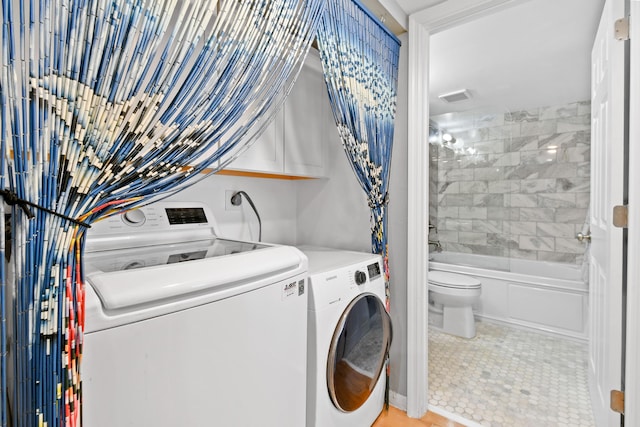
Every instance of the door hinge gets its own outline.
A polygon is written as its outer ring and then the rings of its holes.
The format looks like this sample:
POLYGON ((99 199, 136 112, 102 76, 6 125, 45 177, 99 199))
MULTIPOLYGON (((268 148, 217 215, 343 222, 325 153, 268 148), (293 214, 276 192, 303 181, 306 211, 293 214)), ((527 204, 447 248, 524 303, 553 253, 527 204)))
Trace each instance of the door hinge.
POLYGON ((613 207, 613 225, 618 228, 628 228, 628 205, 618 205, 613 207))
POLYGON ((615 21, 614 27, 615 35, 615 39, 621 41, 629 40, 630 36, 629 29, 629 17, 625 17, 619 19, 615 21))
POLYGON ((611 390, 610 395, 610 407, 612 411, 622 414, 624 414, 624 392, 617 390, 611 390))

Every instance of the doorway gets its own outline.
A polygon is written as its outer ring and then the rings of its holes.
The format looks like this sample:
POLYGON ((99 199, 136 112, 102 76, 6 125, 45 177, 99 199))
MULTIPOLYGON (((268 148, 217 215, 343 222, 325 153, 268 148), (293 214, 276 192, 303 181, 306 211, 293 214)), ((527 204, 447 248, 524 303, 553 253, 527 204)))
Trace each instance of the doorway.
MULTIPOLYGON (((481 16, 522 3, 517 1, 497 1, 468 2, 461 1, 454 4, 442 4, 411 16, 410 21, 410 107, 409 125, 410 141, 419 141, 421 135, 428 135, 428 125, 421 121, 428 113, 428 107, 421 103, 419 99, 427 99, 429 95, 429 84, 418 77, 424 75, 429 62, 423 55, 431 49, 429 41, 430 36, 460 23, 467 23, 481 16)), ((420 415, 426 408, 426 396, 422 390, 428 389, 425 381, 423 389, 418 383, 423 380, 411 374, 423 369, 426 373, 426 367, 420 365, 420 360, 412 360, 411 354, 424 352, 427 347, 425 341, 427 317, 425 310, 410 302, 426 297, 424 290, 417 286, 409 288, 409 352, 408 411, 411 416, 420 415)), ((428 184, 428 172, 419 169, 427 163, 428 155, 426 148, 412 143, 409 148, 409 174, 417 179, 415 183, 409 183, 409 199, 415 196, 419 199, 419 193, 425 194, 428 184)), ((426 238, 419 242, 410 240, 409 257, 410 281, 412 272, 417 283, 426 281, 427 274, 425 250, 420 245, 426 243, 426 238)), ((415 207, 421 210, 422 218, 409 215, 409 235, 420 235, 425 227, 422 219, 427 217, 427 205, 417 202, 415 207)))
POLYGON ((483 283, 482 296, 474 308, 480 321, 475 340, 447 340, 433 325, 429 332, 430 404, 467 412, 482 424, 526 425, 533 419, 553 425, 569 422, 569 413, 583 425, 593 425, 586 381, 588 288, 581 276, 586 245, 573 238, 584 226, 589 204, 590 138, 590 50, 601 5, 594 3, 577 18, 573 11, 584 4, 536 0, 517 5, 431 35, 430 44, 430 188, 437 192, 430 197, 430 223, 436 226, 428 237, 437 244, 429 257, 439 261, 431 266, 456 271, 459 264, 477 266, 476 278, 483 283), (464 398, 470 408, 449 403, 464 398), (555 279, 571 280, 576 283, 566 287, 555 279), (544 385, 558 395, 549 400, 544 385), (574 274, 555 276, 555 269, 574 274), (542 350, 554 347, 555 357, 542 350), (454 394, 454 399, 445 399, 447 392, 454 394), (552 411, 565 405, 567 411, 552 411), (465 94, 451 99, 451 94, 465 94))

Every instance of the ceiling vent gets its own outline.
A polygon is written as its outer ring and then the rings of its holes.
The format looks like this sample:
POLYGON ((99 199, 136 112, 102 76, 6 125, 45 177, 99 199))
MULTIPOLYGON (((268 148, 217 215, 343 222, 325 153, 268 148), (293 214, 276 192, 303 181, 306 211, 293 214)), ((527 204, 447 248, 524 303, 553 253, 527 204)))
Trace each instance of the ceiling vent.
POLYGON ((457 91, 446 94, 440 95, 439 98, 444 101, 450 103, 454 102, 458 102, 472 98, 470 93, 467 89, 463 89, 457 91))

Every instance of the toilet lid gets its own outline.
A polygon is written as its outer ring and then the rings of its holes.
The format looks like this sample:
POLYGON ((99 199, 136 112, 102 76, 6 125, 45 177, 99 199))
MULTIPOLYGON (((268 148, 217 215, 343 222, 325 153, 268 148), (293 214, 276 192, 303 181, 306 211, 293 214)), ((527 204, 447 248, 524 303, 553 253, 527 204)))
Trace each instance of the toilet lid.
POLYGON ((440 271, 429 271, 428 276, 429 282, 436 285, 454 288, 465 288, 463 289, 477 288, 481 288, 481 282, 472 277, 460 274, 440 271))

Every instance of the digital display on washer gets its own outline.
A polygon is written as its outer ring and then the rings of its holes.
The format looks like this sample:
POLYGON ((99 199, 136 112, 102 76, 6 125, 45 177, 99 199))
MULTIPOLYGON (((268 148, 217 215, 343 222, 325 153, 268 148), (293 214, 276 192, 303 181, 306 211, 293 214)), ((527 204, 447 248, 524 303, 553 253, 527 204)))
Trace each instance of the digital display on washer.
POLYGON ((372 280, 376 278, 381 275, 380 267, 378 262, 374 263, 367 266, 370 280, 372 280))
POLYGON ((203 208, 167 208, 165 209, 170 225, 188 224, 193 224, 206 223, 208 222, 203 208))

